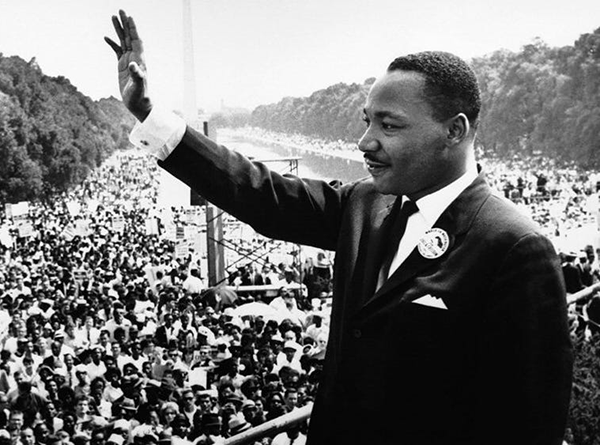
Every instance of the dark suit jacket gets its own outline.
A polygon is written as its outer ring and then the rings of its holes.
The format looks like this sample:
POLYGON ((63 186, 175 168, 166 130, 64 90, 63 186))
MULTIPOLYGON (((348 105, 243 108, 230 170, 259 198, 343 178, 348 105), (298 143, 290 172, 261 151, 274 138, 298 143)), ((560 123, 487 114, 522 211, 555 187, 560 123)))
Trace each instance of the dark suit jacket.
POLYGON ((154 341, 155 341, 157 346, 163 347, 167 347, 169 342, 169 337, 168 337, 166 329, 167 329, 165 325, 160 325, 156 330, 154 337, 154 341))
POLYGON ((559 261, 550 242, 508 201, 493 195, 481 174, 450 206, 434 225, 450 235, 450 248, 438 259, 425 259, 416 249, 375 295, 373 291, 378 270, 378 246, 385 241, 386 217, 396 197, 378 194, 369 179, 342 186, 274 174, 263 165, 253 163, 188 129, 181 143, 161 165, 212 202, 268 236, 336 251, 334 274, 334 301, 324 374, 310 422, 309 444, 328 444, 561 444, 569 402, 572 360, 566 315, 565 289, 559 261), (448 310, 423 306, 411 302, 428 294, 442 299, 448 310))

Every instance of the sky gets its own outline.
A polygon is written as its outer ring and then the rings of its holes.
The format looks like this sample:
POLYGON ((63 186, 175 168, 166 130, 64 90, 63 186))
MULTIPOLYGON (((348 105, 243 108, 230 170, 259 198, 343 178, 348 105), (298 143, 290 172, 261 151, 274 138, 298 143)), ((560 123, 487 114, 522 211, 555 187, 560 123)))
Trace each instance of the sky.
MULTIPOLYGON (((391 60, 400 55, 423 50, 445 50, 467 59, 488 54, 499 49, 518 50, 538 37, 551 46, 570 46, 582 34, 591 32, 600 27, 600 0, 422 0, 410 2, 403 0, 191 0, 197 105, 208 111, 217 111, 221 106, 253 108, 259 105, 276 102, 287 96, 302 97, 337 83, 362 83, 366 78, 379 76, 391 60)), ((103 40, 104 35, 114 37, 110 16, 122 9, 134 17, 145 46, 151 95, 154 101, 172 109, 183 109, 183 13, 182 0, 0 0, 0 52, 5 56, 17 55, 26 60, 34 57, 45 75, 66 77, 84 94, 95 100, 111 96, 119 97, 116 75, 116 57, 103 40)))

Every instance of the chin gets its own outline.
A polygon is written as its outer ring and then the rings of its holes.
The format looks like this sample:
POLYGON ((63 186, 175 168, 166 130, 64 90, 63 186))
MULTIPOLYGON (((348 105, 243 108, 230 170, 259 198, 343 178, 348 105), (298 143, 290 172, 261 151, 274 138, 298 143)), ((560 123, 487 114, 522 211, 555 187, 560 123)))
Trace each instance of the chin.
POLYGON ((372 179, 374 187, 378 193, 386 195, 402 195, 393 189, 395 188, 393 187, 387 182, 379 178, 372 177, 372 179))

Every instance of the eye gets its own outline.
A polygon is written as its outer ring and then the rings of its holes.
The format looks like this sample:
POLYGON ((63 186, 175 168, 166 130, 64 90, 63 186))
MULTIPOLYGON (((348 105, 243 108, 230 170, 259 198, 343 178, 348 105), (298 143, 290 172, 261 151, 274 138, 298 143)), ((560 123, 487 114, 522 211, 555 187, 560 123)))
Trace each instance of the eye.
POLYGON ((401 128, 397 125, 386 122, 382 122, 381 127, 385 130, 393 130, 401 128))

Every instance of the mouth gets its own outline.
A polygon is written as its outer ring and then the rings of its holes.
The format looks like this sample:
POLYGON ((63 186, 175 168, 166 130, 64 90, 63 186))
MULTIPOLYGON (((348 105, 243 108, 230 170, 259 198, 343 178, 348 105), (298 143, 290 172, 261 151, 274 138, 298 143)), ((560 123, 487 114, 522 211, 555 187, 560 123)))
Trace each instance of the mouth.
POLYGON ((365 156, 364 161, 367 169, 370 174, 374 176, 380 174, 389 167, 389 164, 387 164, 365 156))

